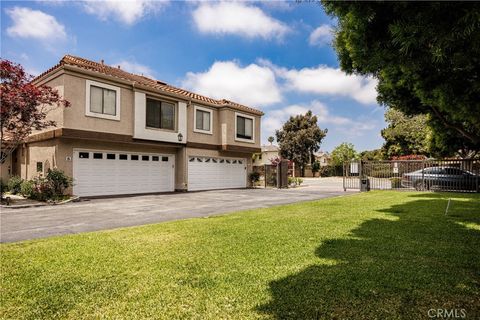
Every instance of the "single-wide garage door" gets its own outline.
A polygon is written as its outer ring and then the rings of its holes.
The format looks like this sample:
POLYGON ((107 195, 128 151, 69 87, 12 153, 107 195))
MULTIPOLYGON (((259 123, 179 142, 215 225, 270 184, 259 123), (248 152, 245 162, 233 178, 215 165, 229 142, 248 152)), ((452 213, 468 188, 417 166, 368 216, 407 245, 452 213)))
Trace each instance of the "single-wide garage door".
POLYGON ((74 180, 73 193, 79 196, 94 196, 143 193, 163 192, 174 191, 174 155, 102 151, 75 150, 73 160, 73 176, 74 180))
POLYGON ((246 188, 246 159, 232 158, 224 158, 204 157, 190 156, 188 159, 188 191, 216 189, 237 188, 246 188))

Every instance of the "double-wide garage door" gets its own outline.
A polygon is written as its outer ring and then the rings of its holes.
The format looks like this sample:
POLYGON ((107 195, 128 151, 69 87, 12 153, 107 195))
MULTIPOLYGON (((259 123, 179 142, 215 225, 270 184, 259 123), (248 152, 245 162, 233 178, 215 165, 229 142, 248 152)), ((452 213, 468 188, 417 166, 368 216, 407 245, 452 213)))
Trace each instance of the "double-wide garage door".
POLYGON ((175 160, 174 155, 101 151, 75 150, 73 160, 73 176, 74 180, 73 193, 79 196, 93 196, 146 193, 174 191, 174 164, 175 160))
POLYGON ((238 158, 222 158, 189 156, 188 161, 188 190, 191 191, 215 189, 236 188, 246 188, 246 160, 238 158))

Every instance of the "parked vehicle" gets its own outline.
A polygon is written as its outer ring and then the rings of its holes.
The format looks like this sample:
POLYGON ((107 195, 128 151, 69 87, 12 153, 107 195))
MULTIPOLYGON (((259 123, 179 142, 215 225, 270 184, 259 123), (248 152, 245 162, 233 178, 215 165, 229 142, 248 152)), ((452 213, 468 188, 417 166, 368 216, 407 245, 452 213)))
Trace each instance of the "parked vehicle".
POLYGON ((430 167, 403 174, 401 182, 402 187, 410 188, 413 187, 417 190, 453 190, 480 191, 480 176, 468 171, 453 167, 430 167))

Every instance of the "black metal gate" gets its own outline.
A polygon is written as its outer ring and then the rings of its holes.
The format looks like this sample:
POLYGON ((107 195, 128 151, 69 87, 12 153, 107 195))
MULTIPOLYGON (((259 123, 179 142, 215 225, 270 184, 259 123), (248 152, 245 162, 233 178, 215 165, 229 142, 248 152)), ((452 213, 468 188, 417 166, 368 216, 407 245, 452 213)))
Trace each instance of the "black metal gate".
POLYGON ((467 192, 480 192, 480 160, 446 160, 402 160, 380 161, 357 161, 345 162, 343 170, 343 184, 344 190, 351 189, 370 190, 405 190, 432 191, 439 190, 444 191, 467 192))

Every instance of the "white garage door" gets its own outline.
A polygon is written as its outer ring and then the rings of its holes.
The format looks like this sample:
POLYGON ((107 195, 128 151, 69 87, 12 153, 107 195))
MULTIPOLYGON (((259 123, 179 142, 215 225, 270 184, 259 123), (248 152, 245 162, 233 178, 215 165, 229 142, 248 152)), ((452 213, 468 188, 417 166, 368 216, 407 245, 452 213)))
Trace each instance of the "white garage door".
POLYGON ((195 157, 191 156, 188 160, 188 190, 192 191, 199 190, 234 188, 246 188, 246 159, 230 158, 195 157))
POLYGON ((174 191, 174 156, 170 155, 105 151, 99 151, 75 150, 73 161, 73 175, 74 181, 73 194, 80 196, 92 196, 126 194, 162 192, 174 191))

